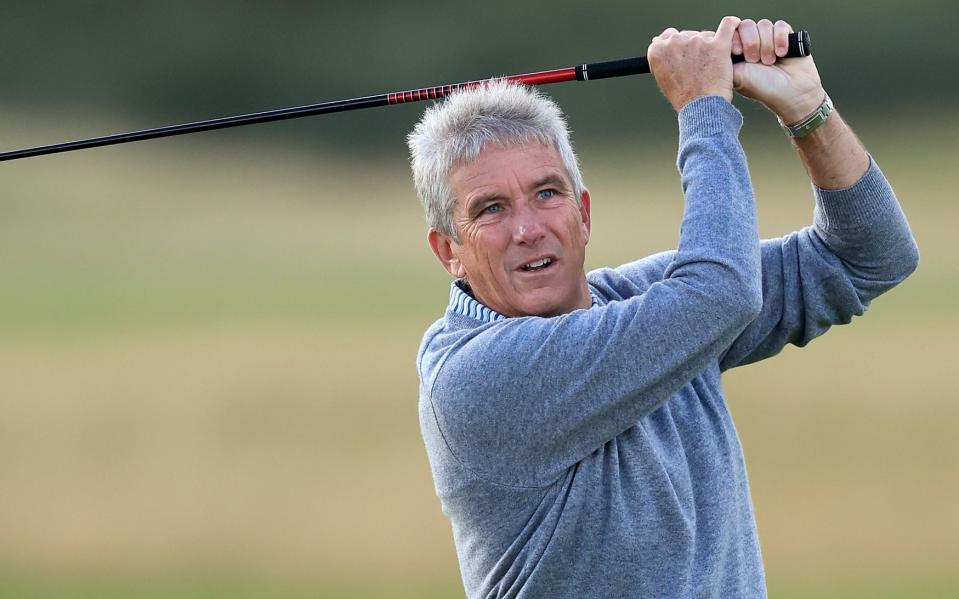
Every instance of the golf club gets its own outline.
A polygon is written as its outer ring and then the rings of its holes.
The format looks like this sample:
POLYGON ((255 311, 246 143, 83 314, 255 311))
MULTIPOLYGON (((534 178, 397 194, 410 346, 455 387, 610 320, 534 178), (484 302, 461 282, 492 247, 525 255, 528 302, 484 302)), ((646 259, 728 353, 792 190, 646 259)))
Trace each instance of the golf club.
MULTIPOLYGON (((491 80, 485 79, 327 102, 180 124, 17 150, 0 153, 0 161, 5 161, 82 149, 240 126, 338 112, 399 104, 441 98, 461 88, 479 85, 491 80)), ((647 57, 643 56, 610 61, 584 64, 576 66, 524 74, 492 78, 531 85, 540 85, 570 81, 589 81, 608 78, 650 73, 647 57)), ((801 57, 811 54, 809 35, 806 31, 790 32, 787 57, 801 57)), ((744 60, 742 55, 733 55, 732 62, 740 62, 744 60)))

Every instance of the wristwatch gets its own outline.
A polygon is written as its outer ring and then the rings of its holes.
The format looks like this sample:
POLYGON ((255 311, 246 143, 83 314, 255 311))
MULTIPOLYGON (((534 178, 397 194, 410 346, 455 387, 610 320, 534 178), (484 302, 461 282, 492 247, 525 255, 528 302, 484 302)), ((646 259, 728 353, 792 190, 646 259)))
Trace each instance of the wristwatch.
POLYGON ((786 125, 781 118, 777 116, 780 124, 790 137, 795 138, 805 137, 822 125, 834 110, 832 102, 827 93, 823 101, 817 109, 808 116, 796 123, 791 125, 786 125))

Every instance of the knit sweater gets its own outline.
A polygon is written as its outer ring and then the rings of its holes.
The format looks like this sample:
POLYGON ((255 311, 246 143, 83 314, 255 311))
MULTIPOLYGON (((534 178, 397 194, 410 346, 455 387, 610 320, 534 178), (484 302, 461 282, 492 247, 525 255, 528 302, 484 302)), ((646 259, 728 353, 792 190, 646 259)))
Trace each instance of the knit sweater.
POLYGON ((830 191, 815 188, 814 224, 780 239, 758 240, 752 186, 738 136, 742 115, 723 98, 709 97, 690 102, 681 112, 678 163, 686 203, 678 248, 615 268, 598 269, 586 275, 594 306, 554 317, 506 317, 477 302, 459 281, 453 284, 447 313, 426 331, 417 359, 420 381, 420 423, 440 504, 451 522, 465 590, 469 598, 619 598, 766 597, 764 573, 742 449, 721 390, 721 371, 774 355, 788 343, 802 346, 831 327, 863 313, 873 298, 905 278, 917 266, 917 249, 893 192, 874 161, 863 178, 849 189, 830 191))

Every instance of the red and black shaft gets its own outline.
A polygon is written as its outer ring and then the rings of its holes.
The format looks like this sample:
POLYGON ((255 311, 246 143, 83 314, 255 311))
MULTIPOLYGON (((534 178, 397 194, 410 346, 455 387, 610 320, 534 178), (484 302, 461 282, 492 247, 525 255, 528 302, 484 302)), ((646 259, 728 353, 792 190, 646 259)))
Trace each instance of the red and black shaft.
MULTIPOLYGON (((442 98, 456 90, 484 84, 487 79, 417 89, 266 111, 174 125, 11 151, 0 153, 0 161, 5 161, 82 149, 233 127, 339 112, 442 98)), ((511 75, 495 78, 528 85, 542 85, 570 81, 588 81, 607 78, 649 73, 650 69, 645 56, 618 60, 585 64, 577 66, 517 75, 511 75)), ((810 55, 809 34, 804 31, 789 34, 789 48, 786 57, 800 57, 810 55)), ((743 60, 742 56, 733 56, 732 60, 737 63, 743 60)))

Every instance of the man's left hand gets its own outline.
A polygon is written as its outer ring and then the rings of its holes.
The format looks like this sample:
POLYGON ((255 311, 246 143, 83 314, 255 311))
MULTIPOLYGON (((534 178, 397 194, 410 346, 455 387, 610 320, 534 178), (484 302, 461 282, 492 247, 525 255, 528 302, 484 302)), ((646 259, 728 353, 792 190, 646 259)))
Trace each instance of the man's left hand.
POLYGON ((750 19, 743 19, 733 37, 732 44, 732 54, 743 55, 746 61, 733 65, 733 87, 739 93, 762 103, 788 124, 800 121, 819 107, 825 95, 817 69, 811 56, 799 58, 781 58, 786 54, 789 34, 793 28, 786 22, 781 20, 774 23, 765 18, 757 22, 750 19))

